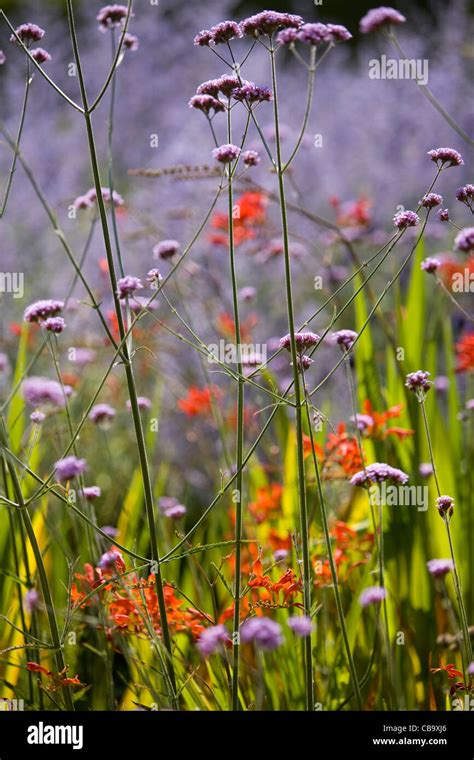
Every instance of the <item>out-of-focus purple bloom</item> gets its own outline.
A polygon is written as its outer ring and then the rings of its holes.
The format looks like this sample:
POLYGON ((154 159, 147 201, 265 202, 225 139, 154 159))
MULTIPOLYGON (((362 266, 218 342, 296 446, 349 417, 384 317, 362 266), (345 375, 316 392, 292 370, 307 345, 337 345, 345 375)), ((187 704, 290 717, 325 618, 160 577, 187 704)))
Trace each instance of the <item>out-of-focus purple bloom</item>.
POLYGON ((297 368, 299 372, 309 369, 314 362, 312 358, 308 356, 303 354, 299 354, 296 359, 297 368))
POLYGON ((334 343, 338 345, 343 349, 347 351, 352 347, 358 336, 358 333, 352 330, 347 329, 343 329, 336 332, 331 335, 331 339, 334 343))
POLYGON ((451 517, 453 513, 455 504, 454 500, 451 496, 447 495, 441 495, 436 500, 436 506, 441 516, 444 517, 446 516, 451 517))
POLYGON ((298 15, 287 13, 282 13, 269 10, 268 9, 243 20, 240 25, 243 34, 255 37, 272 34, 280 29, 287 28, 299 28, 303 23, 303 19, 298 15))
POLYGON ((121 553, 114 547, 103 554, 100 558, 98 562, 98 567, 103 570, 115 570, 115 563, 118 562, 123 563, 123 557, 121 553))
POLYGON ((243 162, 246 166, 256 166, 260 162, 260 158, 258 152, 251 150, 247 150, 242 154, 242 158, 243 162))
POLYGON ((42 64, 51 61, 52 57, 50 53, 44 49, 40 47, 33 49, 30 52, 31 55, 37 63, 42 64))
POLYGON ((210 32, 212 36, 210 40, 211 43, 216 45, 226 43, 235 38, 239 38, 243 36, 240 26, 235 21, 229 20, 221 22, 214 26, 212 26, 210 32))
POLYGON ((430 477, 433 473, 433 467, 431 463, 421 463, 419 466, 419 472, 421 477, 425 478, 430 477))
POLYGON ((419 204, 426 208, 433 208, 443 203, 443 197, 436 193, 427 193, 419 202, 419 204))
MULTIPOLYGON (((316 345, 320 341, 320 337, 314 333, 309 331, 307 332, 298 332, 294 334, 295 339, 296 349, 300 353, 316 345)), ((280 339, 280 347, 285 348, 289 351, 291 351, 291 335, 289 333, 280 339)))
POLYGON ((108 425, 116 416, 116 410, 107 403, 101 403, 92 407, 91 411, 89 413, 89 419, 96 424, 103 427, 108 425))
POLYGON ((474 227, 469 227, 461 230, 457 235, 454 242, 455 251, 456 250, 466 253, 470 253, 474 251, 474 227))
POLYGON ((238 146, 228 143, 215 148, 212 152, 213 157, 219 162, 224 164, 228 164, 235 160, 239 157, 241 150, 238 146))
POLYGON ((273 557, 275 562, 278 563, 282 562, 287 559, 289 553, 287 549, 278 549, 274 551, 273 557))
POLYGON ((368 12, 360 21, 359 26, 360 31, 365 34, 374 32, 388 25, 399 25, 405 22, 406 18, 400 13, 392 7, 381 6, 370 10, 368 12))
POLYGON ((10 366, 10 365, 8 357, 5 353, 1 352, 0 353, 0 372, 4 373, 8 371, 10 366))
POLYGON ((179 251, 180 245, 178 241, 169 239, 171 240, 164 240, 154 246, 153 251, 153 256, 156 260, 160 258, 165 260, 171 258, 179 251))
POLYGON ((163 279, 159 269, 155 268, 149 270, 146 277, 146 281, 153 287, 156 288, 161 280, 163 279))
POLYGON ((208 115, 212 109, 216 113, 225 111, 224 104, 218 99, 211 95, 206 95, 202 94, 193 96, 189 101, 188 106, 201 111, 208 115))
POLYGON ((469 665, 467 669, 469 676, 474 676, 474 661, 472 661, 469 665))
POLYGON ((221 648, 221 645, 230 642, 230 637, 224 625, 221 624, 204 629, 200 635, 196 645, 203 657, 209 657, 221 648))
MULTIPOLYGON (((45 33, 44 29, 33 23, 23 23, 14 30, 16 34, 25 45, 31 44, 32 42, 36 42, 42 39, 45 33)), ((14 33, 10 37, 10 42, 16 42, 17 38, 14 33)))
MULTIPOLYGON (((74 207, 79 210, 80 209, 92 208, 97 201, 97 193, 95 188, 90 188, 85 194, 76 198, 73 202, 74 207)), ((119 207, 124 205, 124 199, 119 193, 114 190, 111 196, 110 188, 101 188, 101 195, 105 203, 110 203, 112 196, 115 207, 119 207)))
POLYGON ((359 431, 363 433, 374 425, 374 419, 370 415, 357 413, 359 414, 350 417, 350 420, 356 424, 359 431))
POLYGON ((0 50, 0 65, 4 65, 5 64, 7 59, 5 54, 4 54, 3 50, 0 50))
POLYGON ((447 168, 453 166, 460 166, 464 164, 464 161, 461 154, 457 150, 443 146, 442 148, 432 149, 427 154, 433 162, 442 167, 447 168))
POLYGON ((374 463, 369 465, 364 469, 354 474, 350 481, 351 485, 363 486, 369 482, 376 483, 392 480, 401 484, 405 484, 409 478, 407 474, 398 468, 394 468, 387 464, 383 463, 374 463))
POLYGON ((35 411, 30 414, 30 419, 32 423, 39 425, 45 420, 46 416, 43 412, 39 411, 35 411))
POLYGON ((39 606, 40 600, 39 592, 35 589, 31 588, 26 593, 24 599, 26 609, 30 614, 37 610, 39 606))
POLYGON ((242 301, 248 302, 253 300, 256 296, 257 292, 256 288, 252 286, 247 286, 240 289, 239 295, 242 301))
MULTIPOLYGON (((127 6, 116 4, 111 4, 103 7, 99 12, 96 18, 99 23, 99 29, 104 32, 110 29, 121 26, 127 16, 127 6)), ((132 12, 130 16, 134 15, 132 12)))
POLYGON ((359 597, 359 601, 362 607, 367 607, 367 606, 381 602, 386 598, 386 591, 384 587, 378 586, 367 587, 367 588, 363 590, 359 597))
POLYGON ((437 216, 438 220, 444 222, 448 222, 450 219, 449 213, 449 209, 447 208, 445 209, 441 209, 437 211, 437 216))
MULTIPOLYGON (((142 396, 138 396, 137 399, 138 406, 140 410, 150 409, 152 405, 152 403, 150 399, 146 397, 142 396)), ((126 406, 129 411, 131 411, 131 404, 130 400, 126 400, 126 406)))
POLYGON ((99 486, 85 486, 82 490, 82 494, 86 501, 93 501, 101 497, 101 490, 99 486))
POLYGON ((417 393, 426 393, 432 387, 432 383, 429 379, 430 373, 422 370, 418 370, 418 371, 407 374, 406 378, 405 385, 410 391, 417 393))
POLYGON ((442 393, 446 392, 449 389, 450 381, 448 377, 443 375, 438 375, 433 382, 433 385, 436 391, 442 393))
POLYGON ((158 307, 156 301, 152 301, 148 298, 143 297, 139 296, 134 296, 133 300, 130 303, 130 308, 133 313, 137 314, 143 310, 148 311, 155 311, 158 307))
POLYGON ((332 41, 331 34, 327 26, 322 23, 305 23, 299 28, 297 33, 299 41, 313 45, 317 45, 321 43, 332 41))
POLYGON ((28 306, 24 312, 24 320, 27 322, 38 322, 58 315, 64 309, 64 302, 57 300, 48 299, 38 301, 28 306))
POLYGON ((50 317, 42 322, 41 323, 42 328, 48 331, 53 333, 58 334, 62 333, 66 327, 66 323, 62 317, 56 316, 58 317, 50 317))
POLYGON ((136 290, 143 289, 143 286, 140 279, 137 277, 128 275, 118 280, 117 285, 117 294, 120 299, 124 299, 129 296, 132 296, 136 290))
POLYGON ((33 407, 47 406, 56 407, 63 407, 65 404, 65 395, 66 387, 63 392, 62 386, 56 381, 47 378, 34 376, 23 380, 22 387, 23 396, 27 404, 33 407))
POLYGON ((429 257, 422 261, 421 265, 421 269, 429 273, 434 273, 438 270, 441 265, 441 263, 439 259, 433 257, 429 257))
POLYGON ((158 505, 162 513, 167 517, 174 519, 180 519, 185 515, 187 511, 184 505, 179 503, 177 499, 173 497, 163 496, 158 501, 158 505))
POLYGON ((252 82, 247 82, 232 90, 232 95, 235 100, 251 104, 271 101, 273 99, 273 95, 270 89, 266 87, 257 85, 252 82))
POLYGON ((119 531, 116 527, 107 525, 108 526, 103 526, 101 529, 103 533, 112 538, 115 538, 118 534, 119 531))
POLYGON ((314 626, 309 616, 303 615, 298 616, 293 616, 288 619, 287 624, 297 636, 302 637, 309 637, 314 629, 314 626))
POLYGON ((63 459, 57 461, 54 466, 55 473, 59 481, 64 482, 75 478, 83 473, 86 469, 87 465, 85 460, 71 455, 63 459))
POLYGON ((342 25, 329 23, 327 24, 327 28, 329 31, 332 42, 349 41, 347 40, 352 39, 352 35, 346 27, 342 25))
POLYGON ((283 640, 281 630, 281 626, 276 622, 267 617, 253 617, 243 623, 241 627, 241 639, 242 643, 256 642, 255 644, 265 650, 271 650, 275 649, 282 644, 283 640))
POLYGON ((75 349, 74 358, 74 362, 80 365, 85 365, 91 363, 95 360, 96 356, 96 352, 92 349, 81 347, 75 349))
POLYGON ((409 227, 417 226, 419 224, 420 220, 417 214, 410 210, 406 210, 408 211, 398 212, 393 218, 394 226, 400 229, 405 229, 409 227))
POLYGON ((427 562, 427 566, 429 573, 435 577, 443 577, 454 569, 453 563, 451 559, 432 559, 427 562))
POLYGON ((278 33, 277 38, 277 42, 283 45, 287 45, 294 44, 298 39, 298 33, 296 28, 287 28, 289 29, 284 29, 278 33))
POLYGON ((129 51, 134 52, 138 49, 139 45, 139 38, 135 35, 131 34, 127 32, 124 36, 123 43, 123 47, 129 51))

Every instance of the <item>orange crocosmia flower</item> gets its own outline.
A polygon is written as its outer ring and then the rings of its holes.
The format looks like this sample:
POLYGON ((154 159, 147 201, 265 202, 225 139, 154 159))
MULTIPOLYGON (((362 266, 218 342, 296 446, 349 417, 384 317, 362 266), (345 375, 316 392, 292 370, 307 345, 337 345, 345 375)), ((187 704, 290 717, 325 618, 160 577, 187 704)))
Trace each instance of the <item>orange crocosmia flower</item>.
MULTIPOLYGON (((269 200, 262 193, 254 192, 245 192, 236 201, 234 209, 233 223, 234 237, 234 244, 238 246, 247 240, 255 237, 254 227, 263 224, 266 218, 266 207, 269 200)), ((225 231, 222 233, 210 233, 209 238, 212 243, 216 245, 226 245, 228 241, 227 233, 228 227, 228 215, 222 212, 218 212, 213 215, 211 222, 212 229, 225 231)))
POLYGON ((46 668, 40 665, 35 662, 27 662, 26 665, 28 671, 42 673, 48 676, 52 676, 52 672, 50 671, 46 668))
MULTIPOLYGON (((235 323, 233 318, 229 313, 223 312, 218 315, 216 327, 227 338, 233 341, 235 338, 235 323)), ((250 342, 252 329, 255 327, 258 321, 256 315, 252 314, 246 320, 241 323, 240 328, 241 338, 242 342, 250 342)))
POLYGON ((430 672, 434 673, 443 672, 447 673, 449 679, 464 678, 463 673, 456 669, 455 664, 448 664, 446 665, 441 665, 436 668, 430 668, 430 672))
MULTIPOLYGON (((311 437, 303 433, 303 449, 305 458, 312 455, 312 448, 311 437)), ((322 447, 318 443, 314 442, 314 450, 317 458, 321 461, 324 459, 324 451, 322 447)))
POLYGON ((474 255, 471 254, 467 260, 463 262, 459 261, 450 254, 440 256, 441 266, 438 270, 444 282, 448 287, 452 286, 454 277, 460 274, 463 275, 467 272, 468 276, 474 272, 474 255))
POLYGON ((362 468, 362 461, 357 437, 346 432, 346 427, 344 422, 340 422, 337 427, 336 433, 330 433, 326 445, 326 455, 325 470, 328 466, 330 471, 323 474, 327 477, 338 477, 337 472, 331 472, 332 467, 341 468, 344 476, 354 474, 362 468))
POLYGON ((269 532, 268 538, 268 542, 273 552, 284 549, 282 550, 290 551, 292 546, 292 540, 290 532, 280 533, 277 530, 273 529, 269 532))
POLYGON ((462 336, 455 346, 456 356, 457 354, 457 361, 456 372, 460 373, 469 371, 474 369, 474 332, 470 332, 462 336))
POLYGON ((374 410, 370 401, 366 400, 363 404, 363 413, 372 419, 373 423, 366 428, 363 432, 369 437, 384 439, 390 435, 394 435, 402 440, 406 437, 410 436, 414 434, 414 430, 393 426, 387 427, 388 421, 399 417, 403 409, 403 404, 394 405, 384 412, 378 412, 374 410))
POLYGON ((211 411, 211 401, 213 398, 217 401, 221 398, 221 394, 217 386, 207 387, 201 389, 195 386, 191 386, 188 390, 186 397, 178 400, 178 408, 188 416, 190 417, 209 414, 211 411))
POLYGON ((271 513, 279 510, 281 506, 281 498, 283 490, 281 485, 274 483, 267 487, 261 487, 257 489, 257 495, 255 501, 249 503, 248 509, 258 524, 271 517, 271 513))
POLYGON ((297 578, 296 573, 291 569, 286 570, 276 582, 273 582, 269 576, 264 574, 263 566, 259 556, 252 566, 252 570, 248 585, 251 589, 262 588, 270 593, 270 597, 263 595, 263 600, 273 601, 273 603, 279 603, 279 593, 282 591, 283 603, 287 603, 288 597, 291 601, 292 596, 300 592, 302 587, 301 580, 297 578))
POLYGON ((370 210, 373 205, 372 201, 364 196, 362 196, 358 199, 341 205, 339 199, 333 197, 331 200, 333 206, 337 212, 337 216, 336 221, 339 226, 346 227, 354 227, 367 226, 371 221, 372 217, 370 210))

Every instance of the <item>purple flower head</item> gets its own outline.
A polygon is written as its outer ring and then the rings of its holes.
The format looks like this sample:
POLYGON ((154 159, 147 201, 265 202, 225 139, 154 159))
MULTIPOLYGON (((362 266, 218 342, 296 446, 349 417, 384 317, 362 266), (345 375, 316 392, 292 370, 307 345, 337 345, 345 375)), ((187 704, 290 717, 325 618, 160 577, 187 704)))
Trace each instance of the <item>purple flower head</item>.
POLYGON ((194 46, 208 46, 213 40, 213 33, 209 30, 201 30, 194 38, 194 46))
POLYGON ((47 378, 34 376, 24 380, 22 387, 23 396, 27 404, 32 407, 64 407, 65 403, 65 394, 60 384, 56 381, 47 378))
POLYGON ((445 208, 447 209, 439 209, 437 212, 437 216, 438 220, 444 222, 448 222, 450 219, 449 213, 449 209, 445 208))
POLYGON ((129 51, 134 52, 138 49, 139 45, 139 38, 136 36, 127 32, 124 36, 123 43, 123 47, 129 51))
POLYGON ((160 281, 163 279, 159 269, 153 268, 147 273, 146 280, 152 287, 156 289, 160 281))
POLYGON ((4 65, 5 64, 7 59, 3 51, 4 50, 0 50, 0 65, 4 65))
POLYGON ((273 98, 273 94, 269 88, 257 85, 251 82, 246 82, 241 86, 234 89, 233 88, 232 95, 237 101, 251 104, 271 101, 273 98))
POLYGON ((32 423, 39 425, 46 419, 46 415, 43 412, 39 411, 35 411, 30 414, 30 419, 32 423))
POLYGON ((467 669, 469 676, 474 676, 474 661, 472 661, 469 665, 467 669))
POLYGON ((309 616, 303 615, 293 616, 288 619, 287 624, 297 636, 302 637, 309 637, 314 629, 314 627, 311 620, 309 616))
POLYGON ((309 369, 314 362, 312 358, 306 355, 302 354, 298 354, 296 361, 297 367, 299 372, 309 369))
POLYGON ((384 463, 374 463, 367 466, 365 469, 354 474, 350 481, 351 485, 364 486, 369 482, 376 483, 392 480, 401 484, 405 484, 409 478, 407 474, 401 470, 384 463))
POLYGON ((419 473, 421 477, 426 478, 430 477, 433 473, 433 467, 431 463, 421 463, 419 466, 419 473))
MULTIPOLYGON (((74 207, 79 210, 80 209, 92 208, 97 201, 97 194, 95 188, 90 188, 85 194, 76 198, 73 203, 74 207)), ((111 197, 110 188, 101 188, 101 194, 105 203, 110 203, 112 196, 115 207, 119 207, 124 205, 124 200, 122 196, 114 190, 111 197)))
POLYGON ((339 345, 342 349, 347 351, 351 348, 358 336, 357 332, 348 329, 344 329, 336 332, 331 335, 331 339, 335 344, 339 345))
MULTIPOLYGON (((199 95, 210 95, 216 99, 220 91, 219 86, 220 79, 213 79, 211 80, 207 80, 199 85, 196 92, 199 95)), ((238 79, 235 86, 239 85, 238 79)))
POLYGON ((117 294, 120 299, 123 299, 134 294, 135 291, 143 288, 143 286, 140 279, 134 276, 128 275, 118 280, 117 285, 117 294))
POLYGON ((25 605, 26 609, 30 614, 39 608, 40 598, 38 591, 32 588, 27 591, 24 598, 25 605))
POLYGON ((451 559, 432 559, 427 562, 427 567, 430 574, 435 577, 443 577, 454 569, 453 563, 451 559))
POLYGON ((473 211, 474 189, 474 185, 469 183, 464 186, 460 187, 456 192, 456 199, 469 207, 473 211))
POLYGON ((421 370, 411 373, 409 373, 406 377, 405 387, 409 390, 416 393, 421 393, 423 394, 429 391, 432 386, 432 382, 429 380, 430 374, 429 372, 421 370))
POLYGON ((466 253, 470 253, 474 251, 474 227, 462 229, 457 235, 454 242, 455 251, 456 250, 466 253))
POLYGON ((221 648, 221 645, 230 642, 230 637, 224 625, 221 624, 207 628, 201 633, 197 643, 197 647, 203 657, 209 657, 221 648))
POLYGON ((255 297, 257 293, 257 291, 255 287, 251 286, 246 286, 241 289, 239 295, 242 301, 249 302, 247 301, 252 301, 255 297))
MULTIPOLYGON (((316 345, 320 341, 320 337, 316 334, 308 331, 309 332, 303 332, 295 333, 294 337, 295 337, 296 348, 298 353, 302 353, 306 350, 316 345)), ((285 348, 289 351, 291 351, 291 335, 288 334, 281 338, 279 344, 281 348, 285 348)))
POLYGON ((235 22, 231 20, 226 20, 214 26, 212 26, 210 32, 212 36, 210 40, 213 45, 226 43, 235 38, 239 38, 243 36, 240 26, 235 22))
POLYGON ((117 528, 113 526, 108 525, 102 527, 102 532, 106 534, 108 536, 112 538, 116 537, 117 536, 119 532, 117 528))
POLYGON ((260 162, 260 158, 258 152, 251 150, 247 150, 242 154, 242 158, 243 162, 246 166, 254 167, 260 162))
POLYGON ((214 149, 212 152, 213 157, 219 162, 224 164, 228 164, 235 160, 239 157, 241 150, 238 146, 231 144, 226 144, 214 149))
POLYGON ((58 316, 59 317, 50 317, 42 322, 41 321, 41 326, 46 330, 58 334, 62 333, 66 327, 66 324, 63 318, 58 316))
POLYGON ((275 649, 282 644, 283 640, 281 630, 281 626, 276 622, 267 617, 253 617, 244 622, 241 627, 241 639, 242 643, 256 642, 255 644, 265 650, 271 650, 275 649))
MULTIPOLYGON (((34 23, 24 23, 16 28, 15 32, 22 42, 27 46, 33 42, 37 42, 43 38, 45 31, 34 23)), ((16 36, 13 33, 10 37, 10 42, 16 42, 17 40, 16 36)))
POLYGON ((88 501, 93 501, 101 497, 101 490, 99 486, 85 486, 81 492, 83 497, 88 501))
MULTIPOLYGON (((115 27, 120 27, 127 16, 127 7, 123 5, 114 4, 105 6, 100 10, 96 18, 99 23, 99 29, 104 32, 115 27)), ((134 15, 132 12, 130 16, 134 15)))
POLYGON ((287 13, 282 13, 269 10, 265 10, 242 21, 240 25, 243 34, 255 37, 272 34, 280 29, 287 28, 297 28, 302 25, 303 19, 298 15, 287 13))
POLYGON ((180 519, 185 515, 187 511, 184 505, 179 503, 177 499, 173 497, 163 496, 158 501, 158 505, 160 509, 164 516, 174 519, 180 519))
POLYGON ((438 270, 441 265, 441 263, 439 259, 433 257, 429 257, 422 261, 421 265, 421 269, 429 273, 434 273, 438 270))
POLYGON ((436 193, 429 193, 424 196, 419 202, 419 204, 426 208, 430 209, 442 204, 443 202, 443 197, 436 193))
POLYGON ((238 88, 243 84, 247 84, 247 82, 241 80, 237 76, 224 74, 217 80, 218 92, 222 93, 226 97, 230 98, 234 91, 238 88))
POLYGON ((363 433, 370 429, 374 424, 374 420, 372 416, 366 414, 362 414, 358 413, 357 415, 350 417, 350 421, 356 424, 359 431, 363 433))
MULTIPOLYGON (((142 396, 138 396, 137 401, 139 409, 143 410, 150 409, 152 405, 152 403, 150 399, 146 397, 142 396)), ((131 411, 131 404, 130 400, 126 400, 126 406, 129 411, 131 411)))
POLYGON ((118 560, 123 562, 123 557, 121 553, 114 547, 103 554, 100 558, 98 562, 98 567, 103 570, 115 570, 115 564, 118 560))
POLYGON ((464 164, 464 161, 461 155, 457 150, 451 148, 443 147, 428 151, 428 155, 432 161, 436 163, 440 167, 447 168, 453 166, 460 166, 464 164))
POLYGON ((33 49, 30 52, 31 55, 37 63, 42 64, 51 61, 52 57, 49 52, 40 47, 33 49))
POLYGON ((88 415, 90 420, 94 423, 103 427, 108 425, 115 417, 117 411, 107 403, 101 403, 92 407, 92 408, 88 415))
POLYGON ((49 300, 40 300, 30 305, 25 309, 24 316, 24 320, 27 322, 38 322, 58 315, 64 307, 64 302, 57 300, 47 299, 49 300))
POLYGON ((298 33, 296 28, 287 28, 279 32, 276 39, 279 44, 286 45, 294 44, 298 39, 298 33))
POLYGON ((330 31, 326 25, 321 23, 305 23, 299 28, 297 33, 298 39, 301 42, 313 45, 317 45, 321 43, 333 41, 332 39, 330 31))
POLYGON ((149 312, 154 311, 158 308, 158 304, 154 301, 149 301, 151 299, 139 296, 134 296, 133 300, 130 303, 130 308, 133 313, 137 314, 144 310, 149 312))
POLYGON ((156 259, 160 258, 165 260, 171 258, 179 251, 180 245, 178 241, 169 239, 171 240, 164 240, 154 246, 153 251, 153 257, 156 259))
POLYGON ((189 100, 188 106, 201 111, 208 115, 212 109, 216 113, 225 111, 224 104, 218 99, 210 95, 195 95, 189 100))
POLYGON ((287 549, 276 549, 273 555, 273 558, 276 563, 280 563, 287 559, 289 553, 287 549))
POLYGON ((455 504, 454 500, 451 496, 447 495, 441 495, 436 500, 436 506, 439 512, 442 517, 451 517, 453 513, 455 504))
POLYGON ((409 227, 417 226, 419 224, 420 220, 417 214, 410 210, 406 210, 408 211, 398 212, 393 218, 394 226, 400 229, 405 229, 409 227))
POLYGON ((342 25, 328 23, 327 28, 330 34, 332 43, 333 42, 347 41, 352 38, 352 35, 346 27, 342 25))
POLYGON ((80 365, 85 365, 91 363, 95 360, 96 356, 96 352, 92 349, 81 347, 76 349, 75 350, 75 357, 74 362, 80 365))
POLYGON ((372 604, 375 604, 383 601, 386 597, 386 591, 384 587, 378 586, 371 586, 373 587, 368 587, 363 590, 359 597, 359 602, 364 608, 372 604))
POLYGON ((448 377, 443 375, 439 375, 434 379, 433 385, 436 391, 442 393, 446 392, 449 389, 450 381, 448 377))
POLYGON ((396 10, 390 7, 381 6, 370 10, 368 12, 360 21, 359 26, 360 31, 365 34, 377 31, 381 28, 390 25, 399 25, 405 22, 406 18, 396 10))
POLYGON ((55 463, 54 468, 58 480, 63 482, 71 480, 84 472, 87 466, 85 459, 79 459, 74 456, 69 456, 60 460, 55 463))

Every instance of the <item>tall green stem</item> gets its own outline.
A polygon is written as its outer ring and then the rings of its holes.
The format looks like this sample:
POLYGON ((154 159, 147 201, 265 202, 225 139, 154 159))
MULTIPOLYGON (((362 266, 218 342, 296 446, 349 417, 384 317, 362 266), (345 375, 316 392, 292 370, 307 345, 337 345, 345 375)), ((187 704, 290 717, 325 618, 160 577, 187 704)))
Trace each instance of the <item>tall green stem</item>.
MULTIPOLYGON (((303 593, 303 603, 305 615, 311 616, 311 579, 305 473, 303 439, 302 410, 302 404, 300 380, 298 369, 298 357, 295 338, 295 328, 288 226, 281 146, 275 55, 275 50, 272 42, 270 49, 273 94, 274 98, 274 114, 276 149, 276 171, 278 179, 278 186, 284 254, 286 297, 291 349, 295 399, 299 507, 303 565, 302 569, 303 593)), ((311 637, 305 637, 305 680, 306 710, 314 710, 314 690, 311 637)))

